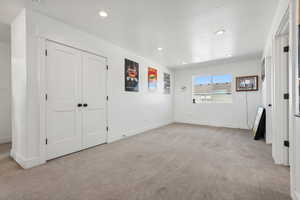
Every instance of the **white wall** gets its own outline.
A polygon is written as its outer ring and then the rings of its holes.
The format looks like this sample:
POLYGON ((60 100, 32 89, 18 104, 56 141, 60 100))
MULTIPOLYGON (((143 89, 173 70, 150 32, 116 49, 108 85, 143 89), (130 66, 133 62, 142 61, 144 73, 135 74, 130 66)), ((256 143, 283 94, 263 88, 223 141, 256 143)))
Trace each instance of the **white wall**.
POLYGON ((178 70, 175 71, 175 98, 174 103, 175 121, 178 122, 225 127, 240 128, 247 129, 251 128, 256 114, 257 108, 261 103, 261 89, 257 92, 235 92, 235 76, 259 75, 261 70, 260 69, 261 64, 259 59, 255 58, 228 62, 201 65, 195 65, 191 68, 178 70), (232 104, 192 104, 192 76, 197 75, 223 75, 225 74, 232 74, 233 76, 232 90, 233 102, 232 104), (246 94, 248 98, 248 126, 247 123, 247 115, 246 94), (181 89, 184 85, 188 89, 183 92, 181 89))
MULTIPOLYGON (((279 26, 280 26, 281 20, 286 13, 286 11, 289 5, 290 0, 280 0, 279 4, 276 11, 272 24, 271 28, 269 32, 264 50, 264 53, 263 53, 265 57, 270 56, 272 56, 272 54, 273 40, 275 36, 279 26)), ((296 0, 291 0, 294 1, 296 0)))
POLYGON ((11 98, 10 79, 11 61, 10 56, 10 45, 5 43, 0 43, 0 144, 10 142, 11 140, 11 121, 10 102, 11 98))
POLYGON ((25 142, 21 143, 20 141, 27 141, 26 135, 27 131, 27 121, 26 119, 27 101, 26 93, 27 89, 27 80, 26 57, 26 23, 25 12, 23 11, 14 20, 11 25, 11 89, 12 95, 11 104, 12 126, 12 148, 11 155, 16 159, 20 159, 27 154, 26 149, 25 142))
MULTIPOLYGON (((167 95, 163 94, 163 72, 171 73, 168 69, 158 64, 119 47, 113 45, 94 36, 63 23, 37 13, 28 10, 26 16, 27 40, 27 61, 26 65, 27 73, 27 82, 23 84, 28 84, 27 93, 27 128, 27 140, 22 140, 26 147, 25 151, 22 150, 18 153, 22 154, 23 160, 19 162, 25 168, 43 163, 42 153, 42 137, 40 129, 40 99, 41 95, 39 91, 40 79, 41 81, 40 73, 42 61, 41 51, 40 47, 45 45, 44 40, 46 38, 65 44, 102 55, 108 58, 109 71, 108 74, 108 91, 109 101, 108 110, 109 134, 108 143, 122 138, 123 135, 130 136, 141 132, 150 129, 171 123, 173 121, 172 100, 172 95, 167 95), (124 61, 125 57, 140 63, 140 92, 136 93, 126 93, 124 90, 124 61), (147 87, 147 67, 151 66, 157 68, 159 73, 159 78, 158 91, 154 93, 148 92, 147 87)), ((174 83, 172 78, 172 84, 174 83)))

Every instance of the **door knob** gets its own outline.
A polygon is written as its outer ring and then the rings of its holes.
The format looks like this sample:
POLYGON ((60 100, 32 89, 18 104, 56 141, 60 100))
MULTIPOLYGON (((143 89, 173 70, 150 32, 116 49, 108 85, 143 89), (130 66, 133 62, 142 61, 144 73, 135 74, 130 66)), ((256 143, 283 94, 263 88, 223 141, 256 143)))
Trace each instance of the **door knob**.
POLYGON ((267 105, 270 107, 272 107, 272 104, 267 105))
POLYGON ((80 103, 76 105, 79 107, 82 107, 82 104, 80 103))
POLYGON ((85 107, 88 107, 88 104, 86 103, 82 105, 85 107))

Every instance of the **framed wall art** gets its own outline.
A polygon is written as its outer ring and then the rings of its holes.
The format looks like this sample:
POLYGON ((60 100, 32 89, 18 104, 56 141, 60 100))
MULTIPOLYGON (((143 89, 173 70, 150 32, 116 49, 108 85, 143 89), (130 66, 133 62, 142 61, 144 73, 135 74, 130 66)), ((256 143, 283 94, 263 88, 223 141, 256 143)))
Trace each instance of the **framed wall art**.
POLYGON ((266 65, 266 59, 264 58, 262 63, 261 70, 261 78, 263 82, 265 79, 266 65))
POLYGON ((157 69, 149 67, 148 70, 148 87, 149 91, 155 91, 157 89, 157 85, 158 77, 157 69))
POLYGON ((171 80, 170 74, 166 73, 164 73, 164 94, 170 94, 171 92, 171 81, 170 78, 171 80))
POLYGON ((125 91, 132 92, 139 92, 139 64, 135 62, 128 59, 125 59, 125 91))
POLYGON ((259 86, 258 84, 259 80, 257 75, 255 76, 250 76, 236 77, 236 91, 238 92, 253 91, 257 91, 259 90, 259 86))

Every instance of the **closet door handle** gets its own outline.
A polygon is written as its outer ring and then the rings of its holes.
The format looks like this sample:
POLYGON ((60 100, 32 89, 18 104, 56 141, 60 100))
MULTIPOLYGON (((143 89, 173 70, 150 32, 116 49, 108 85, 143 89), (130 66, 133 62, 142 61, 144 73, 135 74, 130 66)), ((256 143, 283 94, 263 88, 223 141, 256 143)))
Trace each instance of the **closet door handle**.
POLYGON ((85 107, 88 107, 88 104, 86 103, 82 105, 85 107))
POLYGON ((84 106, 80 103, 76 105, 78 106, 76 107, 80 107, 84 106))

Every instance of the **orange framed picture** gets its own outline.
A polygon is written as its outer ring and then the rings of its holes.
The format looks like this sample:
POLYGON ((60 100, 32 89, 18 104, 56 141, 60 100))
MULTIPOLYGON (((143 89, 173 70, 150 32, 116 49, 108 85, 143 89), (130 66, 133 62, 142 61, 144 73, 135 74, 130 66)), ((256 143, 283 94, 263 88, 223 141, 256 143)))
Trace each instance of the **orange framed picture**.
POLYGON ((148 89, 151 91, 155 91, 157 88, 157 82, 158 78, 157 69, 149 67, 148 70, 148 89))

